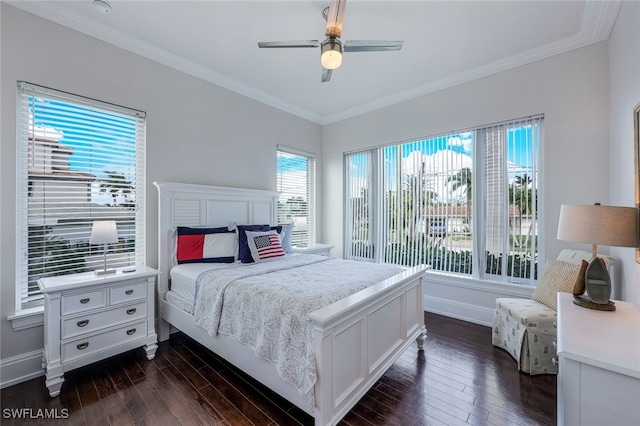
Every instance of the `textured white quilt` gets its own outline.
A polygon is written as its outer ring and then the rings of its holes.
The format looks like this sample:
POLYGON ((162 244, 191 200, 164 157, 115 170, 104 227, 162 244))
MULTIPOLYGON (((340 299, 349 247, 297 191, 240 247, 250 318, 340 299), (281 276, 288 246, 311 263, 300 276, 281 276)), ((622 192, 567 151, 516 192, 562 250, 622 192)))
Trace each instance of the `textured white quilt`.
POLYGON ((217 333, 232 336, 241 343, 254 349, 257 357, 268 360, 274 364, 279 375, 297 388, 299 393, 313 406, 313 387, 316 381, 316 369, 311 327, 308 318, 308 314, 402 271, 400 266, 368 263, 337 259, 314 255, 286 256, 269 262, 224 268, 203 273, 198 279, 196 285, 195 322, 213 335, 217 333))

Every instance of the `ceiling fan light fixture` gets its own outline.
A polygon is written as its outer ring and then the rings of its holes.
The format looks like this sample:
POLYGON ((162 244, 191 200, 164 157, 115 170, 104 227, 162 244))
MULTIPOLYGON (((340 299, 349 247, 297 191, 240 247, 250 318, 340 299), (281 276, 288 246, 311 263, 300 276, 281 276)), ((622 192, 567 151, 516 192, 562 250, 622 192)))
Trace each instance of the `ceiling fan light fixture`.
POLYGON ((333 37, 330 37, 323 41, 321 45, 321 63, 324 68, 330 70, 336 69, 341 66, 342 60, 342 53, 343 51, 341 41, 333 37))

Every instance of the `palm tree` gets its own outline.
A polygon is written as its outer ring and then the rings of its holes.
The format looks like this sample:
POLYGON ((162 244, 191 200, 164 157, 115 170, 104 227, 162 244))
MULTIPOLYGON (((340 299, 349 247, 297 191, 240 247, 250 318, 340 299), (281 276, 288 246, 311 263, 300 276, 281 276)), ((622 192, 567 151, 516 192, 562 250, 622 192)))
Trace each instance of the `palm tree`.
MULTIPOLYGON (((510 187, 510 199, 513 204, 518 207, 519 223, 519 234, 522 235, 522 219, 523 215, 528 213, 531 211, 532 199, 531 189, 529 189, 529 186, 532 182, 532 178, 525 173, 524 175, 514 177, 514 182, 510 187)), ((528 240, 528 235, 525 242, 525 244, 528 240)))
POLYGON ((532 178, 526 173, 525 173, 521 176, 517 175, 514 179, 514 183, 521 188, 528 188, 532 181, 532 178))
POLYGON ((461 169, 454 175, 448 177, 447 182, 452 184, 451 187, 452 192, 464 187, 465 192, 466 204, 466 217, 467 223, 470 223, 470 210, 472 194, 472 173, 470 168, 466 167, 461 169))
POLYGON ((124 198, 123 206, 127 206, 130 204, 128 198, 135 188, 132 185, 131 181, 127 180, 123 174, 116 171, 104 171, 107 176, 100 181, 100 188, 99 192, 111 195, 113 202, 112 206, 117 206, 117 199, 119 196, 124 198))

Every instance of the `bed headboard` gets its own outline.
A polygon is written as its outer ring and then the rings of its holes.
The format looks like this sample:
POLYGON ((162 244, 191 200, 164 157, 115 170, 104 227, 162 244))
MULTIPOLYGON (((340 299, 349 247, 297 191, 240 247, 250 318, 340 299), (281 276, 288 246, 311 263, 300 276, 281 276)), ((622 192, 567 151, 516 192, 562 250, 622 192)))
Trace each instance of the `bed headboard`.
POLYGON ((209 226, 213 227, 226 226, 234 222, 238 224, 276 224, 276 212, 279 192, 274 191, 224 187, 168 182, 153 182, 158 191, 158 268, 160 272, 158 288, 159 297, 164 297, 169 288, 169 271, 171 267, 172 247, 171 235, 177 226, 209 226))

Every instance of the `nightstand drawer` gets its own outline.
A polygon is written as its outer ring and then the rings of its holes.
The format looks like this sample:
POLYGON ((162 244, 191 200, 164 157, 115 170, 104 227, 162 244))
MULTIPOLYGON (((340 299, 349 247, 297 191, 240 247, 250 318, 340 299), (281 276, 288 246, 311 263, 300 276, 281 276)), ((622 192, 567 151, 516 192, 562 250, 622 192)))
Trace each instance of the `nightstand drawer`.
POLYGON ((63 316, 75 313, 89 310, 106 306, 107 304, 106 289, 101 289, 97 290, 89 291, 73 294, 63 294, 61 298, 61 315, 63 316))
POLYGON ((87 333, 92 331, 110 327, 119 324, 147 317, 147 302, 143 301, 136 304, 124 306, 110 310, 62 320, 61 329, 61 339, 65 339, 87 333))
POLYGON ((118 286, 110 288, 109 304, 112 305, 126 302, 147 297, 147 282, 133 282, 126 285, 118 286))
POLYGON ((99 334, 84 338, 74 340, 70 342, 62 344, 61 359, 62 362, 68 362, 78 358, 85 357, 97 352, 116 346, 118 346, 130 341, 145 337, 147 336, 147 325, 146 321, 133 324, 104 333, 99 334))

